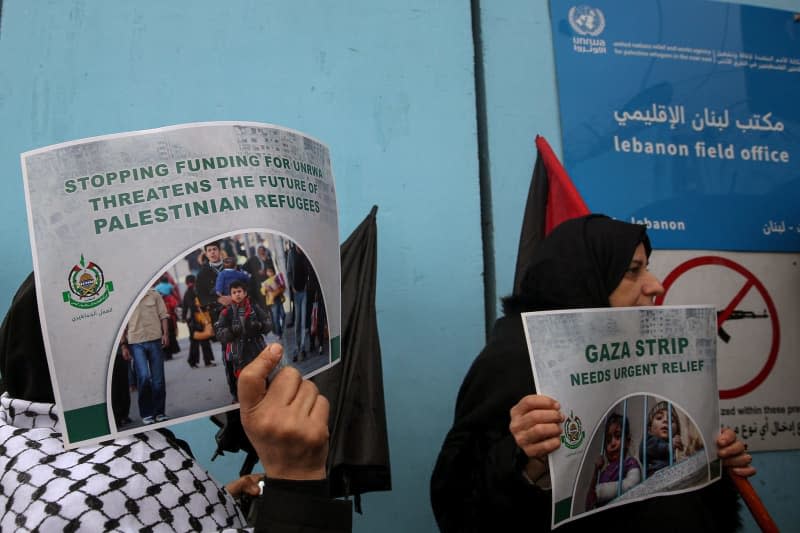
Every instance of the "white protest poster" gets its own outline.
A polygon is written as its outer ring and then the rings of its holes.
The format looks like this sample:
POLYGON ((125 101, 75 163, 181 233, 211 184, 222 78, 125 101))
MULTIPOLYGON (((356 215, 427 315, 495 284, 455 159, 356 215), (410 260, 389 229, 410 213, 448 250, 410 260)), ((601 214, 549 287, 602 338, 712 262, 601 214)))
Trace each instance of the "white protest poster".
POLYGON ((187 124, 78 140, 34 150, 21 154, 39 307, 47 355, 66 446, 73 447, 236 408, 235 384, 239 369, 253 356, 253 349, 267 342, 282 342, 285 364, 293 364, 307 377, 334 366, 340 360, 340 271, 338 222, 334 180, 327 146, 303 133, 268 124, 244 122, 213 122, 187 124), (227 317, 233 341, 209 342, 208 317, 227 317), (119 396, 131 404, 125 417, 117 408, 119 396), (162 345, 161 356, 149 348, 152 343, 162 345), (169 335, 158 335, 163 324, 168 324, 169 335), (154 323, 157 339, 146 338, 154 323), (198 298, 184 298, 191 287, 198 298), (205 364, 198 361, 201 347, 205 364), (198 311, 186 313, 181 306, 198 311))
POLYGON ((716 359, 716 311, 708 306, 650 307, 570 310, 526 313, 522 315, 532 366, 536 390, 559 401, 564 420, 560 448, 549 455, 553 508, 553 528, 585 515, 630 502, 668 493, 683 492, 701 488, 719 478, 721 467, 716 455, 716 437, 719 432, 719 416, 716 359))

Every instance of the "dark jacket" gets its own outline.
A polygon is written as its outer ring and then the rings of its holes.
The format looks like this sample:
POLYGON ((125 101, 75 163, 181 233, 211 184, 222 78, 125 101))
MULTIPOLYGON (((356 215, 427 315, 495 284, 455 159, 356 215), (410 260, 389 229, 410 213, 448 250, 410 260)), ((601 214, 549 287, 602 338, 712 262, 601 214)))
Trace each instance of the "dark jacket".
POLYGON ((670 465, 670 442, 666 439, 648 433, 642 443, 640 457, 646 457, 646 461, 644 464, 646 476, 649 476, 662 469, 670 465))
POLYGON ((213 320, 216 322, 222 307, 217 301, 218 296, 215 289, 216 280, 219 272, 207 263, 205 263, 198 273, 195 285, 195 289, 197 297, 201 305, 207 308, 210 312, 213 320))
POLYGON ((264 335, 270 332, 272 328, 271 316, 258 305, 251 305, 249 298, 245 298, 241 305, 232 304, 223 308, 214 327, 217 339, 222 343, 226 344, 225 355, 227 360, 232 361, 234 374, 237 378, 242 368, 255 358, 266 346, 264 335))

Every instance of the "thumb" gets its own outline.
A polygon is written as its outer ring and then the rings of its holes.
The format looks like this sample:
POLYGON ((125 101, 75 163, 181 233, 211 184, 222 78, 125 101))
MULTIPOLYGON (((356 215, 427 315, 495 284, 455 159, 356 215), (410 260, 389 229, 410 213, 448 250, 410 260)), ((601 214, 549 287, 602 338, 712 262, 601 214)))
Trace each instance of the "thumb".
POLYGON ((267 378, 280 362, 283 354, 283 347, 278 343, 274 343, 269 345, 251 362, 241 371, 238 380, 238 396, 241 410, 246 410, 252 408, 262 399, 266 392, 267 384, 267 378))

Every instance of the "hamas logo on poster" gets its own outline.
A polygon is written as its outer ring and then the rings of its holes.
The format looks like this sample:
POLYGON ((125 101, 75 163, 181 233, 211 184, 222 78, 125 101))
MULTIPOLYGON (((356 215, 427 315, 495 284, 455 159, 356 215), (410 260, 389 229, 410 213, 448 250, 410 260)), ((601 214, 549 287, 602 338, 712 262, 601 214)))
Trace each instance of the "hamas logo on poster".
POLYGON ((569 417, 565 421, 563 425, 563 434, 561 438, 562 443, 569 449, 575 449, 579 447, 583 441, 585 436, 585 431, 583 430, 581 421, 579 417, 574 415, 571 410, 569 417))
POLYGON ((106 282, 101 268, 93 262, 86 263, 83 255, 81 255, 80 263, 73 266, 68 275, 68 282, 69 290, 62 293, 63 301, 78 309, 89 309, 98 306, 107 300, 113 290, 113 281, 106 282))
POLYGON ((603 13, 600 9, 584 5, 574 6, 569 9, 568 16, 569 24, 576 33, 580 35, 595 37, 601 34, 605 28, 605 18, 603 13))

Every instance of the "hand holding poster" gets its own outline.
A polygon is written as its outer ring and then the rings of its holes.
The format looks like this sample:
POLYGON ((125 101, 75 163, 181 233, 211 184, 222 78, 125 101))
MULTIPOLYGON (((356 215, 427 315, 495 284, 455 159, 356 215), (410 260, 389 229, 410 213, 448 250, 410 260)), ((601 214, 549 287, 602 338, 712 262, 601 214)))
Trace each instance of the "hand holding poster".
POLYGON ((719 419, 716 365, 716 313, 712 307, 646 307, 536 312, 522 314, 537 392, 558 400, 565 417, 560 448, 549 455, 553 508, 553 527, 602 509, 662 494, 699 489, 720 477, 720 465, 716 451, 716 437, 719 431, 719 419))
POLYGON ((80 140, 23 153, 22 158, 39 307, 53 387, 67 447, 143 430, 142 427, 235 409, 237 373, 269 342, 282 342, 287 360, 308 377, 338 362, 340 345, 340 272, 336 199, 327 146, 303 134, 268 124, 219 122, 192 124, 80 140), (309 333, 310 310, 316 304, 321 327, 309 333), (130 418, 116 409, 119 397, 133 404, 130 418), (275 279, 286 280, 286 296, 268 288, 278 284, 275 279), (176 363, 184 352, 188 365, 176 363), (205 366, 198 365, 201 348, 205 366))

